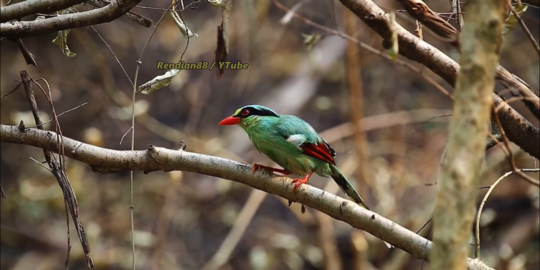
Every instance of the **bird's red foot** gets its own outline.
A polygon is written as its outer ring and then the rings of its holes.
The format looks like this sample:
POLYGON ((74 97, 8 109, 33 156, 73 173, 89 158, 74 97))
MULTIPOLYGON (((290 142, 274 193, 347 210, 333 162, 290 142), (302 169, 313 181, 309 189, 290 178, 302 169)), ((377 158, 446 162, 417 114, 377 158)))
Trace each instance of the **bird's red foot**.
POLYGON ((299 188, 299 186, 308 182, 308 180, 313 173, 312 171, 311 173, 307 174, 304 178, 300 179, 295 179, 291 182, 294 184, 293 191, 299 188))
POLYGON ((281 173, 282 174, 287 175, 291 174, 291 172, 284 170, 270 167, 258 164, 255 164, 253 165, 252 174, 254 174, 256 170, 263 169, 273 172, 281 173))

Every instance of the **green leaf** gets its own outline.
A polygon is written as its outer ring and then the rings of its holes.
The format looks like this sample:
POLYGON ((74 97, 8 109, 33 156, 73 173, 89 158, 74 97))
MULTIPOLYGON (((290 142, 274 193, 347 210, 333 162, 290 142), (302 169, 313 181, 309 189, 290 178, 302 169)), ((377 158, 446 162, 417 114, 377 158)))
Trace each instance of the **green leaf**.
POLYGON ((172 69, 168 71, 165 74, 157 76, 151 80, 143 84, 138 87, 138 93, 146 94, 147 95, 155 91, 164 87, 168 86, 173 78, 177 75, 178 75, 181 70, 179 69, 172 69))
POLYGON ((68 57, 72 57, 76 56, 76 54, 70 51, 70 50, 67 44, 67 37, 70 31, 68 28, 67 30, 65 30, 59 31, 57 36, 52 42, 60 47, 62 51, 62 53, 68 57))
MULTIPOLYGON (((504 35, 510 32, 517 25, 518 21, 517 17, 513 14, 511 11, 508 17, 505 21, 503 27, 503 35, 504 35)), ((523 5, 519 6, 515 6, 515 10, 517 14, 521 17, 526 11, 528 7, 528 5, 523 5)))
POLYGON ((171 10, 171 15, 173 18, 176 24, 179 28, 183 35, 186 39, 194 36, 198 36, 198 35, 194 33, 189 29, 181 18, 175 10, 171 10))
POLYGON ((304 38, 304 44, 307 47, 308 51, 312 50, 313 48, 318 42, 321 38, 322 37, 318 34, 314 34, 310 35, 302 34, 304 38))

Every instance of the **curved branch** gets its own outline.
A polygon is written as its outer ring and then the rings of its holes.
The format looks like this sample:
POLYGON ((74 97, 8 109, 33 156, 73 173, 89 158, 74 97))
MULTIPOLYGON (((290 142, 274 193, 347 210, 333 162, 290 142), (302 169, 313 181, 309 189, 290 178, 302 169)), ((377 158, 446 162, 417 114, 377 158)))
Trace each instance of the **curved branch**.
MULTIPOLYGON (((421 0, 398 0, 411 16, 422 23, 436 34, 449 41, 449 43, 459 50, 459 33, 456 28, 445 20, 432 10, 421 0)), ((538 118, 540 118, 540 98, 519 78, 500 65, 498 65, 497 68, 496 79, 504 86, 511 89, 517 89, 525 98, 523 101, 530 111, 538 118)), ((510 1, 499 2, 504 10, 504 14, 508 14, 511 8, 510 1)))
MULTIPOLYGON (((67 156, 90 165, 95 172, 106 173, 135 170, 147 172, 162 170, 162 171, 181 170, 187 172, 193 172, 235 181, 252 187, 316 209, 338 220, 344 221, 355 228, 361 229, 407 252, 420 259, 428 260, 428 255, 432 245, 430 241, 391 221, 352 202, 309 185, 302 185, 297 191, 293 192, 290 178, 275 176, 264 173, 251 174, 251 166, 243 164, 227 159, 179 150, 172 150, 159 147, 149 146, 148 150, 134 151, 126 151, 107 149, 83 143, 63 136, 64 151, 67 156)), ((0 141, 38 147, 58 152, 57 134, 51 131, 43 131, 36 129, 5 125, 0 125, 0 141)), ((469 269, 480 270, 492 269, 480 261, 469 258, 469 269)))
POLYGON ((510 106, 507 102, 503 101, 500 97, 496 96, 494 103, 495 108, 497 108, 497 114, 507 136, 509 140, 515 143, 532 156, 540 160, 540 130, 533 125, 510 106), (527 145, 524 147, 515 142, 521 142, 527 145))
MULTIPOLYGON (((399 48, 399 53, 404 56, 425 66, 441 77, 454 87, 459 70, 459 64, 457 63, 448 56, 433 46, 417 37, 396 23, 395 30, 398 36, 399 48)), ((507 106, 506 110, 499 110, 499 115, 504 129, 507 133, 512 132, 521 135, 509 139, 525 151, 540 160, 539 149, 533 141, 539 141, 540 135, 539 130, 535 127, 510 106, 507 106), (511 130, 520 122, 522 123, 521 127, 527 128, 516 130, 511 130)), ((371 1, 363 0, 340 0, 342 4, 352 11, 363 21, 376 32, 385 40, 389 40, 391 35, 391 31, 386 13, 371 1)), ((492 97, 496 103, 504 102, 497 94, 493 93, 492 97)))
POLYGON ((25 16, 34 14, 39 13, 50 13, 58 11, 81 3, 87 0, 27 0, 21 2, 3 7, 0 10, 1 15, 0 18, 0 22, 5 22, 16 19, 20 19, 25 16))
POLYGON ((39 20, 29 21, 13 21, 0 24, 0 35, 13 38, 18 38, 52 32, 82 27, 104 23, 113 21, 126 13, 139 3, 142 0, 115 0, 105 7, 82 12, 62 15, 56 17, 39 20))

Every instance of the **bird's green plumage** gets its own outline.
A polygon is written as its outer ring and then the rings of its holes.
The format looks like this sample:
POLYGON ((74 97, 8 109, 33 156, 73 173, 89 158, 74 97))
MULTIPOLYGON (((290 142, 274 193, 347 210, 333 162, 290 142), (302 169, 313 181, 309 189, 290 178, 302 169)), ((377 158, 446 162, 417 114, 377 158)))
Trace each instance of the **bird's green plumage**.
POLYGON ((268 108, 258 105, 248 105, 237 110, 234 115, 242 118, 238 125, 244 129, 258 151, 264 154, 288 171, 300 175, 304 176, 312 172, 324 177, 332 177, 341 189, 354 201, 369 209, 357 192, 336 166, 322 159, 305 154, 300 146, 306 143, 316 144, 314 145, 324 144, 327 146, 331 154, 335 154, 331 148, 318 134, 312 126, 300 118, 292 115, 280 115, 268 108), (249 108, 253 113, 246 117, 241 117, 241 113, 245 108, 249 108))

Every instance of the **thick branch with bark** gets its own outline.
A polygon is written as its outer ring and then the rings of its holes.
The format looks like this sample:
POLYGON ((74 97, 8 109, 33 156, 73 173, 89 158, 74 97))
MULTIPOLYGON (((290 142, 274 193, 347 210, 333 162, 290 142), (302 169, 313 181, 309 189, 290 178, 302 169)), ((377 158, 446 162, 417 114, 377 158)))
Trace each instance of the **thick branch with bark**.
MULTIPOLYGON (((427 260, 431 247, 430 241, 391 221, 348 200, 306 184, 302 185, 297 191, 293 192, 292 185, 292 179, 285 177, 280 177, 262 172, 251 175, 252 168, 250 166, 226 159, 179 150, 173 150, 150 146, 148 150, 136 151, 124 151, 108 149, 89 145, 63 136, 64 151, 67 156, 90 165, 95 172, 108 173, 132 170, 150 172, 159 170, 163 171, 180 170, 213 176, 238 182, 313 208, 327 214, 335 219, 343 221, 355 228, 361 229, 407 252, 420 259, 427 260)), ((59 145, 57 139, 57 134, 51 131, 43 131, 36 129, 5 125, 0 125, 0 141, 33 146, 58 152, 59 145)), ((469 269, 480 270, 491 269, 479 260, 469 259, 468 265, 469 269)))
POLYGON ((104 23, 112 21, 120 17, 129 11, 138 4, 142 0, 113 0, 110 4, 104 7, 78 13, 65 14, 50 18, 40 20, 28 21, 12 21, 0 24, 0 35, 12 38, 18 38, 52 32, 69 29, 77 28, 104 23))
MULTIPOLYGON (((456 48, 459 49, 459 32, 449 23, 432 10, 421 0, 398 0, 411 16, 420 22, 436 34, 445 39, 456 48)), ((540 118, 540 99, 522 80, 518 78, 503 67, 498 64, 496 79, 505 87, 518 90, 524 98, 523 101, 534 115, 538 118, 540 118)), ((506 17, 511 8, 510 1, 508 0, 498 2, 503 7, 503 15, 506 17)))
POLYGON ((459 32, 448 22, 441 17, 435 12, 428 7, 423 1, 419 0, 398 0, 408 13, 422 24, 422 25, 427 27, 435 33, 452 44, 454 45, 458 45, 459 36, 459 32))
MULTIPOLYGON (((459 64, 442 52, 433 46, 417 37, 396 23, 395 30, 398 36, 399 48, 399 53, 404 56, 412 60, 419 62, 431 70, 454 87, 459 69, 459 64)), ((540 131, 525 119, 516 111, 511 107, 507 105, 507 110, 499 110, 499 116, 505 132, 514 134, 513 139, 508 138, 526 152, 540 159, 539 149, 534 142, 540 140, 540 131), (528 128, 522 129, 514 129, 520 122, 528 128)), ((389 26, 389 20, 384 11, 371 1, 365 0, 340 0, 342 4, 352 11, 363 21, 376 32, 385 40, 389 40, 391 35, 391 30, 389 26)), ((504 102, 497 94, 493 93, 492 96, 495 102, 504 102)))
POLYGON ((27 0, 21 2, 6 6, 0 9, 1 16, 0 17, 0 22, 4 22, 16 19, 19 19, 25 16, 34 14, 39 13, 50 13, 58 11, 81 3, 87 0, 27 0))
POLYGON ((471 233, 471 229, 475 214, 475 205, 478 194, 479 178, 485 154, 485 138, 490 133, 488 129, 493 102, 492 94, 495 86, 495 75, 503 42, 502 31, 504 9, 499 0, 469 0, 468 11, 465 15, 465 23, 461 37, 461 53, 460 62, 461 68, 456 85, 453 114, 449 130, 449 139, 442 168, 442 176, 440 182, 436 206, 433 218, 433 251, 430 255, 433 269, 440 269, 457 270, 464 269, 469 251, 469 240, 471 233))

